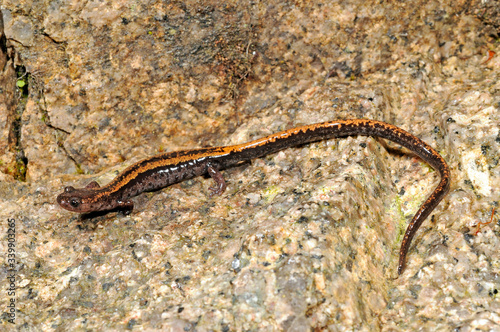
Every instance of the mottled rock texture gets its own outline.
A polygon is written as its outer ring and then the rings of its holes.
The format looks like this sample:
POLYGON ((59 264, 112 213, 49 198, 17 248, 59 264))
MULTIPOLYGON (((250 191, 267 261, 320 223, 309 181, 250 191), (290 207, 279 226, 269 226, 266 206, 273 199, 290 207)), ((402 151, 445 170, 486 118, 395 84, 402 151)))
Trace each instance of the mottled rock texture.
POLYGON ((500 181, 499 151, 500 65, 497 16, 486 19, 479 4, 463 1, 209 1, 41 1, 3 0, 0 39, 0 279, 1 330, 74 330, 273 331, 417 331, 495 331, 500 323, 500 243, 498 219, 476 232, 476 224, 490 220, 492 208, 498 205, 500 181), (450 193, 419 230, 411 248, 406 271, 396 279, 398 252, 405 226, 438 181, 438 175, 424 162, 396 145, 364 136, 338 139, 291 148, 223 172, 229 187, 222 196, 209 196, 212 179, 200 177, 134 198, 135 210, 128 217, 115 212, 89 219, 61 209, 54 200, 66 184, 81 187, 93 180, 105 185, 121 170, 136 161, 159 152, 239 143, 299 125, 345 118, 368 118, 386 121, 410 131, 437 149, 449 163, 454 177, 450 193), (15 220, 16 242, 15 280, 17 313, 15 325, 8 322, 8 240, 8 219, 15 220))

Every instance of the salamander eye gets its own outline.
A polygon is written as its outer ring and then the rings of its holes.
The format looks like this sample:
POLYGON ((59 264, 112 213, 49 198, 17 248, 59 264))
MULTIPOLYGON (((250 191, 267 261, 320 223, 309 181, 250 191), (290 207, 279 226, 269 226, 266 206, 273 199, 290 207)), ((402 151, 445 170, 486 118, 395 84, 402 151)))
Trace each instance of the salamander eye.
POLYGON ((71 198, 69 202, 72 207, 77 208, 81 203, 79 198, 71 198))

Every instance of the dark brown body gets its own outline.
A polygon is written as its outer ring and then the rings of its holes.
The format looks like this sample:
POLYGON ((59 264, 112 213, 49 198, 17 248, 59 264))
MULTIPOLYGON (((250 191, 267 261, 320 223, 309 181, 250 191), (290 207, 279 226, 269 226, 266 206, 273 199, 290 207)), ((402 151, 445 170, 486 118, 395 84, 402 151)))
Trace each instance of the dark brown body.
POLYGON ((354 120, 339 120, 304 126, 277 133, 260 139, 239 145, 174 152, 158 155, 141 161, 127 168, 107 185, 101 187, 94 181, 85 188, 79 189, 68 187, 56 198, 59 204, 70 211, 84 213, 111 210, 117 208, 129 212, 134 208, 130 198, 144 192, 158 189, 208 172, 216 182, 217 186, 211 190, 220 195, 225 189, 225 182, 219 171, 245 161, 276 152, 289 147, 330 138, 361 135, 380 137, 393 141, 411 150, 440 173, 441 181, 428 199, 424 202, 411 221, 407 229, 401 246, 398 273, 402 272, 405 265, 405 258, 412 239, 422 223, 448 192, 450 181, 450 170, 444 159, 431 147, 420 139, 397 127, 380 121, 358 119, 354 120))

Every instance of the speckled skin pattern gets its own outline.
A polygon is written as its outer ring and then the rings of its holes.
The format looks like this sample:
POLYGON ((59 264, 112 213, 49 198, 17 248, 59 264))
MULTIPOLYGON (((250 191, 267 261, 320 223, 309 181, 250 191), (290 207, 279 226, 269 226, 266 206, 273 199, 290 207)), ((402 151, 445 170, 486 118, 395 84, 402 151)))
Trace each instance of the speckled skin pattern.
POLYGON ((406 256, 413 237, 423 222, 448 192, 450 183, 450 170, 444 159, 432 147, 413 135, 395 126, 376 120, 355 119, 353 120, 339 120, 297 127, 246 143, 237 145, 173 152, 157 155, 143 160, 127 168, 108 184, 101 187, 94 181, 84 188, 78 189, 68 187, 56 198, 59 205, 70 211, 84 213, 119 209, 129 214, 133 208, 133 202, 128 199, 145 191, 155 190, 208 172, 215 181, 217 186, 210 189, 217 194, 222 194, 227 186, 219 171, 237 164, 246 161, 279 151, 286 148, 306 143, 337 137, 354 136, 358 135, 379 137, 393 141, 409 149, 441 173, 441 179, 437 187, 421 206, 408 226, 401 245, 398 269, 399 275, 405 269, 406 256))

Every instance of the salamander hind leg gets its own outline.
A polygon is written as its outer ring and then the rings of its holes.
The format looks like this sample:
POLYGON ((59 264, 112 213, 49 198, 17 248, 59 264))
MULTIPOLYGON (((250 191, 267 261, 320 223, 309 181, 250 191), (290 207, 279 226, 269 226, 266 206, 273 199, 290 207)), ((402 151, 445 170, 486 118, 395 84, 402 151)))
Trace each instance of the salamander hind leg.
POLYGON ((211 190, 213 192, 209 195, 211 196, 215 194, 220 195, 224 192, 227 186, 222 174, 214 167, 210 164, 207 169, 207 170, 209 174, 215 182, 215 186, 209 188, 210 192, 211 190))

